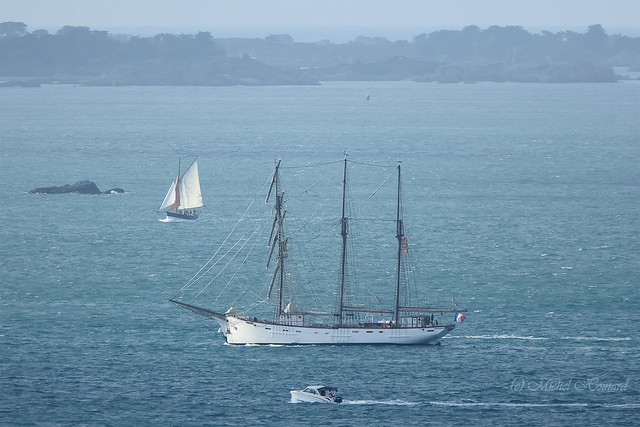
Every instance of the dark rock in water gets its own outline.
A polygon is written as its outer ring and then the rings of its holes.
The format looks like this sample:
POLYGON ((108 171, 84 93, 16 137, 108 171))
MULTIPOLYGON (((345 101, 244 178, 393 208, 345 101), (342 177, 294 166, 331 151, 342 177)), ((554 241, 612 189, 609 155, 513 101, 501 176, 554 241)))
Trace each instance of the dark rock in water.
POLYGON ((70 185, 69 184, 61 186, 43 187, 37 188, 30 191, 29 193, 34 194, 42 193, 43 194, 63 194, 68 193, 91 194, 100 194, 102 193, 98 188, 94 182, 88 181, 80 181, 70 185))
POLYGON ((112 189, 105 191, 104 194, 112 194, 121 193, 125 193, 125 190, 121 188, 112 188, 112 189))

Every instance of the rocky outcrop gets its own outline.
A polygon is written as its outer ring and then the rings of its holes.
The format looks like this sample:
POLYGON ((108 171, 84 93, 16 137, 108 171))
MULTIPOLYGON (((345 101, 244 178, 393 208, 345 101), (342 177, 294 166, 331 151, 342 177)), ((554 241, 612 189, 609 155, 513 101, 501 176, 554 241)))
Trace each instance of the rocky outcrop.
MULTIPOLYGON (((40 187, 29 191, 30 194, 64 194, 68 193, 89 194, 103 194, 94 182, 84 180, 71 184, 67 184, 62 186, 40 187)), ((114 188, 103 193, 105 194, 122 193, 126 192, 120 188, 114 188)))

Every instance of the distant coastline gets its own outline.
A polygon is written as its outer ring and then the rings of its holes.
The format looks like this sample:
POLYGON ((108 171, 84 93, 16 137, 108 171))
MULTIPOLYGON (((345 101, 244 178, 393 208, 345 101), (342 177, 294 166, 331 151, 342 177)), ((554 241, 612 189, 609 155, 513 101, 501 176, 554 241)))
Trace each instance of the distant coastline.
MULTIPOLYGON (((359 37, 375 38, 380 37, 392 41, 412 40, 416 35, 424 33, 428 34, 442 30, 460 30, 461 28, 434 26, 370 26, 355 25, 351 26, 280 26, 276 27, 268 26, 214 26, 210 27, 190 26, 124 26, 90 27, 95 30, 107 32, 114 35, 128 35, 142 37, 153 37, 159 34, 196 34, 200 32, 209 32, 217 39, 247 38, 263 38, 270 34, 289 34, 296 42, 307 43, 315 43, 327 40, 335 44, 343 44, 354 40, 359 37)), ((522 26, 525 30, 533 34, 541 34, 546 31, 555 33, 568 31, 578 33, 583 33, 587 27, 573 26, 522 26)), ((640 27, 605 26, 608 34, 632 37, 640 37, 640 27)), ((54 35, 59 30, 61 26, 44 26, 37 29, 43 29, 54 35)))
POLYGON ((1 22, 0 30, 0 86, 36 87, 42 84, 73 84, 103 86, 210 86, 317 85, 321 81, 406 81, 452 83, 462 82, 597 83, 637 79, 633 73, 617 74, 614 70, 640 70, 640 38, 618 34, 610 35, 599 25, 592 25, 583 33, 567 31, 531 33, 519 26, 465 27, 461 30, 440 30, 416 35, 410 40, 390 40, 384 36, 369 37, 359 36, 347 42, 337 44, 327 39, 314 42, 299 42, 288 34, 271 34, 262 38, 216 38, 208 32, 174 34, 162 33, 147 37, 94 30, 87 27, 64 26, 54 34, 42 29, 27 31, 28 26, 20 22, 1 22))

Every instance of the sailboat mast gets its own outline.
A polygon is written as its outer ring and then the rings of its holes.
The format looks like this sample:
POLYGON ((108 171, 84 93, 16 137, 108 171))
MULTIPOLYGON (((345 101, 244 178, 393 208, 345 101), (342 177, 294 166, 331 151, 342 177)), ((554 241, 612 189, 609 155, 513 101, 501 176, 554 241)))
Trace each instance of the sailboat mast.
POLYGON ((343 188, 342 209, 341 226, 342 246, 341 269, 341 275, 339 295, 338 316, 338 324, 342 326, 343 320, 343 316, 342 318, 344 304, 345 290, 345 278, 346 270, 347 248, 348 222, 346 215, 346 191, 347 169, 347 159, 345 154, 343 177, 343 188))
POLYGON ((394 309, 395 317, 394 322, 396 326, 399 326, 400 316, 399 314, 400 310, 400 293, 401 271, 401 260, 403 248, 404 233, 401 212, 401 167, 399 163, 397 169, 398 173, 397 202, 397 215, 396 222, 397 224, 396 237, 398 241, 397 264, 397 271, 395 295, 395 311, 394 309))
POLYGON ((181 163, 181 158, 179 158, 179 161, 178 172, 175 184, 175 197, 176 203, 175 210, 176 214, 179 210, 180 202, 181 202, 180 197, 180 193, 181 163))

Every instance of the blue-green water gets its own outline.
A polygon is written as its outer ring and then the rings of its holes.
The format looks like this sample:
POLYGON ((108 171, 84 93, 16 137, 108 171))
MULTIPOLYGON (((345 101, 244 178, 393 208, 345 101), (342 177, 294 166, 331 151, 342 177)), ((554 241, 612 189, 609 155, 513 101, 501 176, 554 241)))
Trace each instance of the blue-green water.
POLYGON ((179 425, 300 425, 595 424, 631 424, 640 412, 639 324, 640 232, 640 84, 551 85, 501 84, 446 85, 402 83, 332 83, 317 87, 215 88, 103 88, 60 86, 0 90, 0 225, 0 424, 179 425), (455 299, 470 310, 466 321, 436 347, 234 347, 223 344, 223 337, 167 302, 210 256, 271 171, 275 157, 290 165, 340 160, 345 150, 353 160, 391 164, 402 158, 411 241, 421 242, 429 296, 455 299), (198 155, 206 210, 197 223, 162 223, 156 211, 176 171, 177 157, 188 159, 198 155), (289 390, 312 384, 339 386, 346 403, 335 407, 289 403, 289 390), (126 195, 28 195, 34 187, 71 183, 86 178, 102 188, 123 187, 126 195), (364 99, 371 86, 371 101, 364 99))

